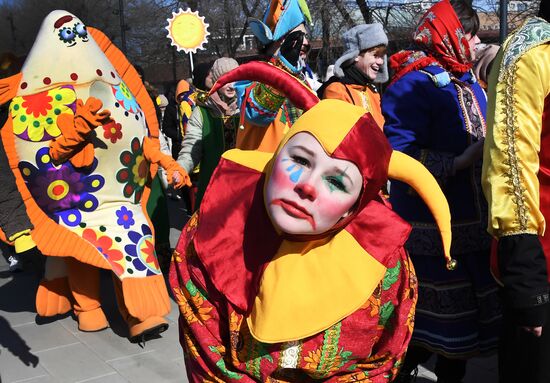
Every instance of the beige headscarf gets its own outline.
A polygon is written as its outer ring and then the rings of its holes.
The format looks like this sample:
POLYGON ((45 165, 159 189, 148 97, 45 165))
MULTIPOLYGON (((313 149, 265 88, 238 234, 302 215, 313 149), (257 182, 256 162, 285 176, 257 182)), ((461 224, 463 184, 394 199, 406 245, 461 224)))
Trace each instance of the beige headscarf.
POLYGON ((497 54, 500 46, 493 44, 488 44, 477 52, 476 50, 476 60, 475 64, 473 68, 474 73, 482 85, 485 89, 488 81, 489 75, 492 65, 493 61, 497 54))

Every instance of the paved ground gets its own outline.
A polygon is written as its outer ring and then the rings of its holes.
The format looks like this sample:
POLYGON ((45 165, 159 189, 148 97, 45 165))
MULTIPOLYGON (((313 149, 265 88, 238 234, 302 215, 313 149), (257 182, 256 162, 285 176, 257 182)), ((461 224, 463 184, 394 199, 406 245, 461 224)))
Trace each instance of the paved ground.
MULTIPOLYGON (((103 303, 111 328, 97 333, 85 333, 78 331, 76 321, 70 316, 45 320, 36 316, 34 302, 37 279, 31 272, 10 273, 4 258, 0 256, 0 383, 77 382, 111 383, 126 382, 187 382, 181 349, 178 342, 177 329, 177 309, 175 303, 169 316, 170 328, 159 338, 147 342, 143 348, 126 340, 127 330, 109 293, 112 289, 109 273, 102 275, 103 303)), ((469 364, 465 383, 497 383, 496 357, 473 359, 469 364)), ((185 214, 182 204, 170 200, 171 226, 171 242, 174 246, 185 219, 185 214)), ((435 382, 432 365, 429 363, 420 369, 418 383, 435 382)))

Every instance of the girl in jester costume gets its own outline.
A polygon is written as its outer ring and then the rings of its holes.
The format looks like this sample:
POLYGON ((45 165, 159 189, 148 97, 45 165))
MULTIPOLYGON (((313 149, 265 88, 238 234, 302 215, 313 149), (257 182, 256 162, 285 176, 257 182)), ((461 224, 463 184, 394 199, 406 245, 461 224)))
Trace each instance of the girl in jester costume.
POLYGON ((266 83, 284 93, 293 104, 306 111, 294 124, 274 154, 257 151, 230 150, 224 154, 211 179, 200 208, 184 229, 177 245, 170 271, 170 283, 180 309, 180 342, 184 350, 187 374, 191 382, 388 382, 395 378, 412 332, 417 291, 414 269, 403 246, 411 227, 391 211, 378 192, 389 176, 410 183, 427 202, 440 226, 448 267, 455 267, 449 255, 451 235, 448 205, 436 181, 420 163, 401 153, 393 151, 374 119, 361 108, 339 100, 319 100, 308 88, 282 70, 266 63, 252 62, 221 77, 212 92, 224 84, 245 78, 266 83))
POLYGON ((169 299, 154 250, 153 229, 145 210, 151 178, 156 174, 159 165, 166 169, 169 181, 179 188, 189 181, 186 172, 169 156, 161 154, 158 139, 158 125, 154 107, 137 73, 124 56, 102 32, 85 26, 77 17, 65 11, 51 12, 45 19, 20 74, 0 80, 0 104, 11 100, 8 121, 2 129, 2 140, 19 189, 34 227, 32 236, 41 252, 48 257, 45 277, 39 287, 36 298, 37 313, 42 316, 52 316, 74 310, 81 331, 96 331, 109 327, 99 301, 99 268, 112 270, 115 290, 120 312, 128 324, 130 340, 138 340, 147 335, 159 333, 169 327, 163 317, 170 309, 169 299))

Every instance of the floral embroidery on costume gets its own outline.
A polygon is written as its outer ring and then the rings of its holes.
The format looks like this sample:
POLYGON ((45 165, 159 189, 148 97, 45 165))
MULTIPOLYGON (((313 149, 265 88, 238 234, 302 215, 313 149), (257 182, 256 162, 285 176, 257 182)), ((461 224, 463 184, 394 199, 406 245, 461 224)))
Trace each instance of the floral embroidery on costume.
POLYGON ((226 350, 221 350, 218 348, 214 346, 209 346, 209 350, 213 353, 220 355, 220 359, 216 362, 216 365, 224 375, 232 379, 239 380, 244 376, 241 374, 236 373, 227 369, 225 361, 221 353, 225 351, 226 350))
POLYGON ((120 156, 120 161, 125 167, 117 172, 116 178, 118 182, 126 184, 123 189, 124 197, 128 198, 134 195, 134 203, 138 203, 141 197, 148 173, 149 165, 144 156, 142 147, 139 139, 136 137, 131 140, 131 150, 123 151, 120 156))
POLYGON ((122 80, 119 85, 112 85, 112 92, 120 106, 121 106, 127 111, 134 114, 139 114, 140 110, 139 106, 135 98, 125 83, 122 80))
POLYGON ((194 323, 196 322, 203 323, 211 318, 210 313, 213 308, 211 307, 205 307, 205 297, 190 280, 185 285, 185 289, 173 289, 177 304, 180 306, 180 311, 189 323, 194 323))
POLYGON ((24 140, 33 142, 46 141, 59 136, 61 133, 56 123, 57 117, 61 114, 67 113, 74 114, 75 108, 76 95, 72 86, 64 86, 32 95, 15 97, 10 104, 10 113, 13 119, 13 133, 24 140))
POLYGON ((510 40, 508 44, 508 47, 503 58, 503 63, 499 75, 499 81, 501 81, 511 65, 513 63, 526 51, 549 40, 550 38, 550 26, 543 20, 539 18, 532 18, 527 21, 510 40))
MULTIPOLYGON (((137 271, 141 272, 146 271, 146 275, 151 275, 160 274, 160 270, 158 262, 155 255, 155 248, 151 230, 148 225, 142 224, 141 227, 141 232, 133 231, 128 231, 128 237, 132 243, 124 247, 125 252, 128 254, 127 260, 130 261, 137 271)), ((128 269, 127 272, 131 274, 135 271, 128 269)))
POLYGON ((124 274, 125 264, 125 260, 122 252, 114 247, 114 243, 110 237, 106 235, 102 235, 101 231, 105 231, 105 227, 101 226, 100 229, 100 233, 98 233, 94 230, 90 228, 86 228, 82 233, 82 237, 93 245, 104 257, 110 264, 114 272, 118 275, 124 274))
POLYGON ((135 224, 135 221, 133 217, 133 212, 123 205, 119 210, 116 211, 117 219, 117 224, 124 227, 124 229, 128 229, 133 225, 135 224))
MULTIPOLYGON (((274 363, 273 359, 269 352, 269 345, 265 343, 254 341, 247 326, 241 333, 243 340, 243 347, 238 353, 236 360, 238 364, 241 361, 245 361, 245 369, 251 374, 258 379, 261 379, 261 373, 262 361, 265 360, 270 364, 274 363)), ((237 319, 236 312, 232 318, 231 318, 234 323, 237 319)))
POLYGON ((57 222, 61 219, 67 226, 73 227, 78 225, 82 218, 82 211, 87 212, 94 211, 99 205, 97 198, 92 194, 104 187, 105 180, 100 174, 92 174, 97 166, 97 158, 93 161, 92 166, 86 172, 82 171, 77 172, 70 162, 64 163, 58 167, 54 166, 49 155, 49 147, 44 147, 37 152, 36 157, 37 168, 31 162, 21 161, 19 167, 24 179, 30 186, 30 192, 37 203, 49 216, 57 222))
POLYGON ((102 126, 103 130, 104 130, 103 137, 111 141, 113 144, 117 142, 117 140, 121 139, 123 135, 122 132, 122 125, 113 120, 105 125, 102 126))

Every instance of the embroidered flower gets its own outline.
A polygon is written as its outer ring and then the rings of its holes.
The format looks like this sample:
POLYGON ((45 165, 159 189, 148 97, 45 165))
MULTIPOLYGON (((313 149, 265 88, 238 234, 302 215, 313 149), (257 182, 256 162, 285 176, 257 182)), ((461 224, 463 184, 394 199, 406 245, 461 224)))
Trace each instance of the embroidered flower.
POLYGON ((45 116, 48 114, 48 110, 52 109, 51 103, 53 99, 49 94, 49 92, 41 92, 36 94, 23 97, 23 101, 22 106, 26 111, 27 114, 32 114, 34 118, 38 118, 40 115, 45 116))
POLYGON ((129 210, 124 206, 122 206, 119 210, 115 211, 118 218, 117 223, 119 226, 123 226, 125 229, 129 229, 130 227, 131 226, 135 224, 135 220, 133 218, 133 212, 129 210))
POLYGON ((56 123, 57 117, 61 114, 74 114, 75 108, 76 95, 72 86, 64 86, 32 95, 15 97, 10 104, 10 111, 13 121, 13 131, 15 135, 25 140, 34 142, 47 141, 55 137, 58 137, 61 133, 56 123))
POLYGON ((189 354, 195 359, 199 358, 199 354, 196 347, 191 338, 190 334, 186 331, 183 332, 183 337, 185 342, 187 353, 185 354, 189 354))
MULTIPOLYGON (((82 232, 82 238, 86 240, 92 244, 104 257, 108 261, 111 266, 113 271, 118 275, 123 275, 125 268, 125 260, 123 254, 120 250, 113 248, 113 242, 111 238, 107 236, 97 233, 93 229, 87 228, 82 232)), ((100 231, 103 228, 105 227, 100 227, 100 231)))
POLYGON ((195 229, 198 225, 198 214, 196 213, 192 215, 192 216, 189 220, 185 227, 186 227, 186 232, 189 232, 195 229))
POLYGON ((117 140, 121 139, 123 135, 122 132, 122 126, 121 124, 114 121, 111 121, 105 125, 102 126, 102 127, 104 131, 103 137, 111 141, 113 144, 117 142, 117 140))
MULTIPOLYGON (((151 230, 148 225, 142 224, 141 227, 141 232, 133 231, 128 231, 128 237, 132 243, 124 247, 125 252, 128 254, 127 260, 131 261, 136 270, 141 271, 146 271, 146 275, 156 275, 161 273, 155 252, 155 248, 151 230)), ((128 270, 126 270, 130 273, 134 272, 129 269, 128 270)))
POLYGON ((134 194, 134 203, 138 203, 140 201, 144 186, 147 179, 149 164, 143 155, 143 150, 139 139, 136 137, 131 140, 131 150, 122 152, 120 156, 120 161, 125 167, 117 172, 116 178, 119 183, 125 184, 123 191, 124 197, 129 198, 134 194))
POLYGON ((118 103, 127 111, 134 114, 138 114, 140 111, 139 105, 138 105, 137 101, 125 83, 122 80, 119 85, 112 86, 112 91, 118 103))
POLYGON ((96 158, 86 172, 81 169, 77 170, 68 162, 57 167, 52 164, 48 147, 43 147, 37 153, 35 158, 38 168, 29 162, 23 161, 19 162, 19 168, 28 186, 32 196, 49 217, 59 223, 60 218, 67 226, 73 227, 79 224, 82 218, 81 211, 87 212, 94 211, 99 205, 98 200, 92 193, 96 192, 104 186, 105 180, 101 175, 92 174, 96 168, 98 163, 96 158))
POLYGON ((321 350, 320 348, 313 351, 308 351, 308 355, 303 358, 304 362, 306 362, 305 369, 311 371, 316 371, 320 363, 321 357, 321 350))

